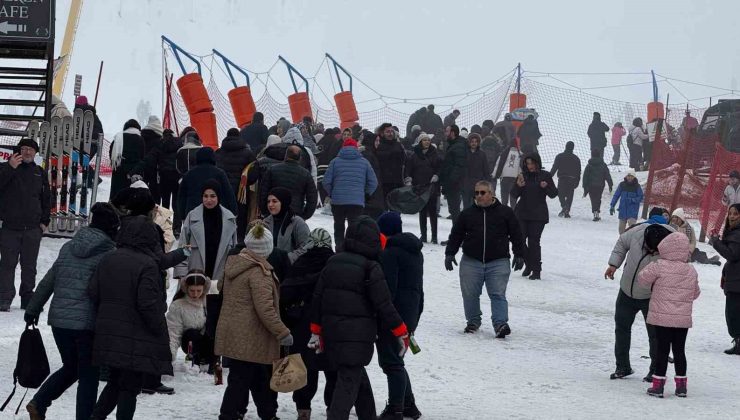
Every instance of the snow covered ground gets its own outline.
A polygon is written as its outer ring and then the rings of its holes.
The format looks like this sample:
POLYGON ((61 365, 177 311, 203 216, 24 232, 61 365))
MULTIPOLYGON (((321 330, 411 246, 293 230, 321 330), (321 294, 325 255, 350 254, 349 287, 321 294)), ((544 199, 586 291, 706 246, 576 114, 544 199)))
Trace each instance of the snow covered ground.
MULTIPOLYGON (((740 358, 721 353, 730 343, 724 320, 724 297, 719 287, 720 267, 697 264, 702 292, 694 308, 694 328, 690 331, 687 343, 689 398, 674 398, 671 378, 664 401, 648 397, 641 379, 649 367, 647 339, 643 321, 639 315, 633 330, 632 364, 637 374, 625 380, 610 381, 608 377, 614 369, 614 304, 619 287, 618 280, 604 280, 603 273, 617 234, 617 218, 608 216, 608 201, 603 205, 604 221, 592 223, 589 200, 577 195, 571 220, 560 219, 558 199, 550 201, 551 220, 543 235, 543 281, 530 281, 513 272, 508 288, 512 334, 505 340, 494 340, 492 326, 486 322, 478 334, 466 335, 457 271, 448 274, 443 267, 444 247, 425 245, 425 309, 416 337, 423 351, 406 359, 417 402, 426 419, 476 419, 509 418, 526 419, 647 418, 656 414, 664 418, 737 418, 740 407, 736 389, 740 383, 740 358)), ((209 376, 186 372, 184 365, 166 382, 177 390, 174 396, 139 396, 137 419, 216 419, 224 389, 213 385, 209 376)), ((10 313, 0 314, 0 375, 0 398, 8 395, 12 387, 11 375, 16 359, 18 340, 24 325, 17 298, 10 313)), ((74 419, 74 387, 49 408, 48 419, 74 419)), ((385 376, 374 361, 368 368, 379 412, 383 408, 387 394, 385 376)), ((39 281, 55 259, 63 240, 44 239, 39 260, 39 281)), ((60 366, 60 360, 43 314, 40 325, 53 371, 60 366)), ((291 395, 280 395, 278 416, 284 419, 296 418, 291 395)), ((317 213, 308 225, 332 230, 331 218, 317 213)), ((12 412, 21 397, 17 395, 0 419, 28 418, 24 411, 14 418, 12 412)), ((418 233, 418 217, 404 215, 404 230, 418 233)), ((314 418, 326 418, 320 392, 313 402, 314 418)), ((440 236, 444 238, 449 233, 450 221, 441 220, 440 236)), ((485 318, 490 316, 490 304, 486 295, 481 299, 485 318)), ((257 419, 253 405, 246 418, 257 419)), ((714 254, 704 243, 699 247, 714 254)), ((674 374, 669 364, 669 378, 674 374)), ((622 177, 615 173, 615 181, 622 177)))

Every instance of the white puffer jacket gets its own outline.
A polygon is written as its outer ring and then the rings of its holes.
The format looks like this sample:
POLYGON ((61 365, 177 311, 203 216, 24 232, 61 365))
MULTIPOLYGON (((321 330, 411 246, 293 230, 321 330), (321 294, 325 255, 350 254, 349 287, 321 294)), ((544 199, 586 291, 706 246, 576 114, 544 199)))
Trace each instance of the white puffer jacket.
POLYGON ((185 296, 172 302, 166 315, 170 341, 170 348, 172 356, 172 361, 176 360, 177 351, 181 344, 182 335, 186 330, 195 329, 204 332, 206 321, 206 299, 211 283, 207 282, 203 295, 200 299, 195 300, 190 298, 184 285, 184 277, 180 282, 181 289, 185 294, 185 296))
POLYGON ((648 140, 649 138, 648 134, 644 131, 642 127, 631 126, 630 130, 630 134, 632 137, 634 145, 640 146, 642 147, 644 142, 648 140))

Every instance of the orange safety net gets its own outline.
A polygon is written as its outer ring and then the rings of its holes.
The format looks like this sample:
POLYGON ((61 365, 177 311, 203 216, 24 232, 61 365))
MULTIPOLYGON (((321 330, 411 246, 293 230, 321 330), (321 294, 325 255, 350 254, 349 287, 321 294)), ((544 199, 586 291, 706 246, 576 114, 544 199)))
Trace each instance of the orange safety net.
POLYGON ((716 143, 712 169, 708 177, 708 183, 703 195, 702 202, 701 222, 703 228, 707 233, 720 232, 724 224, 727 213, 727 206, 722 201, 723 194, 728 184, 728 176, 731 171, 740 168, 740 153, 734 153, 727 150, 720 144, 716 143))

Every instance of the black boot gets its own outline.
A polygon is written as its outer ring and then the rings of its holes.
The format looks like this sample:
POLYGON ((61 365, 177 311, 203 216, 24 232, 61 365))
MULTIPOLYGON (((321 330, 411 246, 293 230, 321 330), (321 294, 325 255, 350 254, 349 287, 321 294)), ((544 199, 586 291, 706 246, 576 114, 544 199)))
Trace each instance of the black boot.
POLYGON ((540 272, 538 271, 533 271, 531 275, 529 277, 530 280, 539 280, 541 279, 540 272))
POLYGON ((413 396, 409 399, 407 399, 404 403, 403 417, 410 418, 416 420, 420 418, 422 414, 416 406, 414 397, 413 396))
POLYGON ((532 270, 528 267, 526 265, 521 275, 524 277, 527 277, 531 275, 532 274, 532 270))
POLYGON ((732 355, 740 355, 740 337, 733 339, 733 346, 730 348, 724 351, 725 354, 732 355))
POLYGON ((383 410, 377 420, 403 420, 404 416, 404 412, 401 408, 397 407, 393 407, 387 404, 384 410, 383 410))

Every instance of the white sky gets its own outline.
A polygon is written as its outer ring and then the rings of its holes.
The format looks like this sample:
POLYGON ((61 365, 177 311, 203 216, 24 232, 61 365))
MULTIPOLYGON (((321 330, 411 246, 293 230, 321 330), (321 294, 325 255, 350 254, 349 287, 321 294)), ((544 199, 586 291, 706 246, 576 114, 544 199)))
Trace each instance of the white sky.
MULTIPOLYGON (((740 2, 727 0, 615 1, 552 1, 530 0, 526 2, 411 0, 402 1, 294 0, 270 1, 222 0, 87 0, 84 4, 64 99, 71 103, 74 74, 83 74, 83 93, 92 98, 100 60, 106 61, 98 106, 107 132, 115 131, 127 119, 135 116, 137 103, 142 99, 150 100, 154 113, 161 114, 161 34, 166 34, 190 52, 206 54, 215 47, 249 70, 266 71, 280 53, 306 74, 314 74, 327 51, 361 79, 385 95, 408 98, 439 96, 468 91, 494 80, 521 62, 524 70, 555 72, 655 72, 679 79, 738 89, 736 77, 740 64, 737 39, 740 2)), ((632 76, 563 76, 566 80, 579 86, 597 86, 648 81, 648 75, 632 76)), ((645 103, 651 101, 651 85, 594 91, 597 95, 645 103)), ((57 1, 57 50, 61 45, 70 0, 57 1)), ((676 84, 690 99, 717 94, 722 91, 676 84)), ((273 75, 288 88, 288 75, 281 69, 273 75)), ((671 102, 685 102, 677 92, 671 91, 671 102)), ((671 88, 661 88, 661 100, 671 88)))

